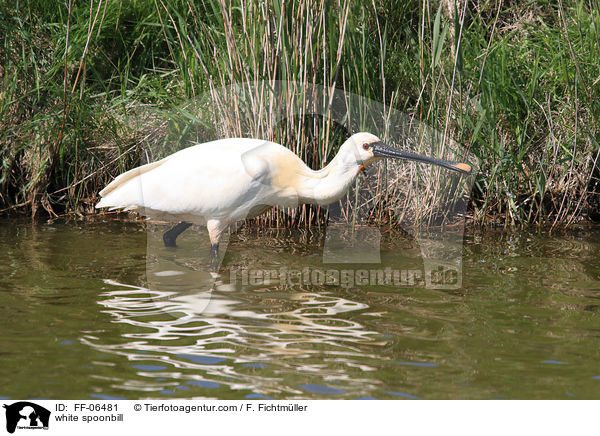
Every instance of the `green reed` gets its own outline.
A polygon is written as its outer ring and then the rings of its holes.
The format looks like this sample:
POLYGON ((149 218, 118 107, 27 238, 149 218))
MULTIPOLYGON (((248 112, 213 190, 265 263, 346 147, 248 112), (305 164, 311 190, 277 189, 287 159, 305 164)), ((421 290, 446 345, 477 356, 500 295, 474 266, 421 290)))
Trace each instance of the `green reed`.
MULTIPOLYGON (((133 2, 102 0, 48 2, 32 0, 0 4, 0 25, 4 34, 0 49, 0 163, 0 209, 4 212, 92 213, 98 190, 119 172, 194 143, 226 136, 250 136, 273 140, 288 146, 314 168, 325 165, 352 131, 369 130, 402 147, 439 157, 463 159, 468 151, 476 157, 480 172, 476 177, 467 215, 479 224, 556 226, 597 217, 600 201, 599 163, 600 75, 600 8, 597 0, 575 2, 512 4, 502 2, 396 1, 365 2, 337 0, 264 1, 218 0, 140 0, 133 2), (352 96, 358 94, 374 104, 365 104, 352 96)), ((342 218, 355 221, 358 215, 373 222, 394 222, 401 219, 435 224, 448 217, 459 188, 446 173, 413 165, 386 164, 376 167, 361 186, 350 194, 342 218)), ((260 223, 320 225, 325 212, 309 205, 292 210, 271 212, 260 223)))

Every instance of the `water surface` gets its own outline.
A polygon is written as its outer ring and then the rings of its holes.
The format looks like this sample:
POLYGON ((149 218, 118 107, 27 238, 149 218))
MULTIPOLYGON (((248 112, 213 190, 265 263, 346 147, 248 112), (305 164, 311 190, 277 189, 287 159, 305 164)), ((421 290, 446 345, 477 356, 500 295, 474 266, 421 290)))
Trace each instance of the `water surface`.
MULTIPOLYGON (((419 282, 397 286, 290 282, 271 277, 242 277, 243 272, 294 270, 323 267, 324 235, 320 232, 240 232, 232 235, 217 276, 206 267, 208 242, 205 232, 189 230, 181 236, 177 250, 161 247, 159 228, 125 221, 31 223, 26 221, 0 220, 0 331, 2 360, 0 397, 11 399, 111 399, 115 398, 316 399, 537 399, 600 398, 600 229, 585 229, 552 236, 529 233, 466 233, 462 253, 462 286, 457 289, 432 289, 419 282)), ((392 234, 381 241, 381 262, 407 271, 422 269, 424 260, 417 240, 392 234)), ((333 268, 360 267, 334 264, 333 268)))

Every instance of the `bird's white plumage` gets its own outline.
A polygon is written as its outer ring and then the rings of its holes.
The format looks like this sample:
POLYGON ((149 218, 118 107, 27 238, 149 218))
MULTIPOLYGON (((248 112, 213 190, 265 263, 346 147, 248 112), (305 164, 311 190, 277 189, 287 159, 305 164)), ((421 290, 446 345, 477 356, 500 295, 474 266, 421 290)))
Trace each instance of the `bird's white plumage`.
POLYGON ((273 206, 294 207, 302 203, 329 204, 341 198, 362 168, 377 159, 370 144, 378 142, 379 138, 369 133, 363 132, 353 135, 343 144, 335 158, 323 169, 314 171, 307 167, 301 159, 288 149, 276 143, 256 139, 230 138, 195 145, 173 154, 159 161, 136 168, 119 176, 99 193, 103 197, 95 207, 128 210, 134 210, 149 217, 190 222, 207 225, 213 245, 218 243, 222 231, 235 222, 261 213, 273 206))
POLYGON ((212 226, 222 229, 234 222, 256 214, 273 206, 293 207, 305 202, 328 204, 342 196, 358 173, 360 166, 373 158, 373 154, 363 148, 361 144, 377 141, 377 137, 367 133, 360 133, 353 136, 343 145, 335 159, 322 170, 314 171, 307 167, 301 159, 288 149, 276 143, 256 139, 232 138, 198 144, 175 153, 161 160, 129 171, 119 176, 99 193, 103 197, 96 208, 108 207, 112 209, 134 210, 151 217, 203 223, 213 221, 212 226))
MULTIPOLYGON (((450 162, 398 151, 385 145, 376 136, 362 131, 353 135, 343 144, 334 159, 323 169, 313 172, 301 159, 288 149, 276 143, 257 139, 229 138, 195 145, 173 154, 159 161, 147 164, 122 174, 100 192, 102 199, 95 207, 128 210, 134 210, 149 217, 181 221, 207 225, 212 247, 217 247, 221 233, 232 223, 262 213, 273 206, 294 207, 304 203, 327 205, 342 197, 361 170, 367 165, 384 157, 422 161, 464 173, 471 172, 471 165, 450 162)), ((182 223, 169 230, 163 237, 166 245, 174 245, 175 238, 190 224, 182 223)))
POLYGON ((245 168, 242 156, 252 149, 270 144, 264 141, 249 139, 232 140, 228 139, 199 144, 180 151, 160 161, 147 171, 140 171, 132 177, 128 177, 135 169, 121 175, 99 193, 104 197, 96 207, 109 207, 114 209, 137 210, 156 216, 164 217, 170 215, 175 219, 185 219, 194 222, 205 222, 207 218, 217 218, 244 215, 244 206, 254 198, 262 186, 259 178, 253 178, 245 168))

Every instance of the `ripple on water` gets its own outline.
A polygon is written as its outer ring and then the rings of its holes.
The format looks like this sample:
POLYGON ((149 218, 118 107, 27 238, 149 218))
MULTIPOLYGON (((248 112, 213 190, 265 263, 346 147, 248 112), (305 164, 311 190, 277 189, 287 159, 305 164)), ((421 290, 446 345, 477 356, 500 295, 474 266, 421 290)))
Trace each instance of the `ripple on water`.
POLYGON ((308 392, 316 393, 321 394, 341 394, 347 392, 343 389, 339 389, 317 384, 306 384, 299 386, 304 390, 308 392))
POLYGON ((244 397, 247 399, 258 399, 273 400, 273 398, 269 396, 261 394, 255 393, 250 393, 252 394, 248 394, 244 397))
POLYGON ((213 365, 221 363, 227 360, 224 358, 208 356, 199 355, 183 354, 176 354, 175 356, 182 359, 188 360, 194 363, 206 365, 213 365))
POLYGON ((436 363, 420 362, 396 361, 398 362, 394 362, 398 365, 413 366, 420 367, 435 367, 439 366, 436 363))
POLYGON ((257 362, 253 363, 246 363, 241 366, 258 369, 263 369, 268 367, 268 364, 264 363, 257 362))
MULTIPOLYGON (((162 361, 172 366, 136 363, 132 367, 141 371, 152 372, 160 371, 165 383, 173 378, 186 380, 186 385, 212 389, 246 389, 275 398, 295 395, 297 388, 280 384, 282 374, 296 377, 301 374, 315 378, 314 374, 335 376, 338 371, 323 370, 323 360, 312 361, 312 356, 319 356, 323 347, 343 365, 357 372, 357 376, 339 381, 341 387, 333 387, 318 383, 301 385, 303 391, 315 394, 337 396, 348 392, 347 386, 367 384, 378 385, 378 381, 365 379, 360 368, 371 371, 373 367, 366 364, 358 364, 357 360, 371 361, 379 358, 360 348, 371 343, 384 344, 377 332, 367 329, 359 322, 351 318, 338 318, 343 314, 351 314, 368 307, 364 304, 325 294, 307 292, 270 294, 271 305, 265 306, 263 294, 211 292, 208 305, 204 300, 199 308, 195 293, 187 294, 164 291, 154 291, 146 288, 105 281, 118 289, 102 293, 104 298, 100 302, 116 321, 134 327, 133 331, 124 332, 120 343, 104 344, 96 337, 89 335, 82 338, 82 342, 102 352, 130 356, 130 360, 139 360, 143 353, 144 358, 162 361), (261 371, 242 371, 242 368, 250 368, 261 371), (196 380, 201 375, 211 380, 196 380), (245 309, 241 311, 237 308, 243 305, 245 309)), ((122 380, 122 389, 161 392, 172 388, 143 382, 147 374, 137 373, 138 380, 122 380)))
POLYGON ((168 368, 165 366, 157 365, 153 365, 137 364, 135 365, 131 365, 132 368, 138 369, 144 371, 160 371, 165 370, 168 368))
POLYGON ((124 400, 127 398, 122 397, 109 395, 96 393, 92 393, 91 395, 90 393, 90 397, 102 400, 124 400))
POLYGON ((404 392, 392 391, 386 391, 387 394, 394 396, 401 397, 409 399, 421 399, 420 397, 410 394, 404 392))
POLYGON ((200 380, 190 380, 186 381, 187 384, 192 386, 196 386, 209 389, 216 389, 220 387, 221 385, 220 383, 208 381, 200 380))

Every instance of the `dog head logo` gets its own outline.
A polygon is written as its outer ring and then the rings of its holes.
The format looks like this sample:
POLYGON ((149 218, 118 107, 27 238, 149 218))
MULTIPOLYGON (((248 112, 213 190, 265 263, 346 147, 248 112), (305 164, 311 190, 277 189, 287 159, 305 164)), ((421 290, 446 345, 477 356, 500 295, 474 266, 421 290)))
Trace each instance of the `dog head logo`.
POLYGON ((51 412, 43 407, 31 402, 23 401, 21 402, 17 402, 10 405, 4 405, 6 412, 6 428, 9 433, 14 433, 17 427, 19 428, 34 429, 47 429, 49 425, 49 421, 51 412))

